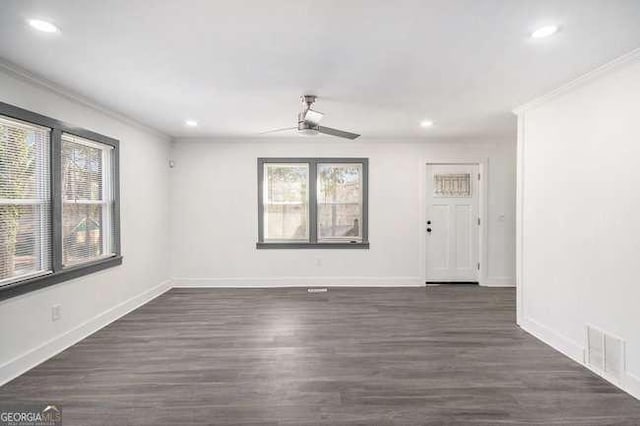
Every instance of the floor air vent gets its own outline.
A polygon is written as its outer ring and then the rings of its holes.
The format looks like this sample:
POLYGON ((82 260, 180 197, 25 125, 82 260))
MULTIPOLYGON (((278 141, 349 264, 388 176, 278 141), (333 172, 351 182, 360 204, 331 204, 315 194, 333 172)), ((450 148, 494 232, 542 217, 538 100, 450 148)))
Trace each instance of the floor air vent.
POLYGON ((608 377, 619 381, 622 379, 625 368, 625 358, 624 341, 614 336, 608 334, 594 327, 587 326, 587 364, 595 370, 602 373, 608 377))
POLYGON ((324 293, 328 291, 328 289, 326 288, 309 288, 307 289, 308 293, 324 293))

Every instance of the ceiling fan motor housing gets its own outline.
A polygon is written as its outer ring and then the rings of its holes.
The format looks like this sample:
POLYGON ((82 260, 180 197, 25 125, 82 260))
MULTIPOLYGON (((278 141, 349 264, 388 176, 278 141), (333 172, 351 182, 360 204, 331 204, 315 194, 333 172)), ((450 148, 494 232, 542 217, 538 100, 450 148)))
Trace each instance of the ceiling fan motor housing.
POLYGON ((314 135, 318 134, 318 127, 320 127, 316 124, 311 123, 304 120, 304 113, 299 113, 298 116, 298 130, 301 134, 310 135, 314 135))

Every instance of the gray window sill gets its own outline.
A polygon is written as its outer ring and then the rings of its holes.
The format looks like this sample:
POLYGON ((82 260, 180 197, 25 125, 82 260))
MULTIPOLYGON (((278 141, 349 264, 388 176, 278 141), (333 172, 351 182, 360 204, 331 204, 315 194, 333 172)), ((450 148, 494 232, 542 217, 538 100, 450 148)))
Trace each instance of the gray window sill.
POLYGON ((255 244, 257 249, 369 249, 369 242, 347 243, 310 243, 298 242, 294 243, 284 242, 280 243, 270 242, 259 242, 255 244))
POLYGON ((123 256, 114 256, 93 262, 67 268, 55 273, 50 273, 29 278, 11 283, 0 287, 0 300, 7 299, 65 281, 73 279, 122 264, 123 256))

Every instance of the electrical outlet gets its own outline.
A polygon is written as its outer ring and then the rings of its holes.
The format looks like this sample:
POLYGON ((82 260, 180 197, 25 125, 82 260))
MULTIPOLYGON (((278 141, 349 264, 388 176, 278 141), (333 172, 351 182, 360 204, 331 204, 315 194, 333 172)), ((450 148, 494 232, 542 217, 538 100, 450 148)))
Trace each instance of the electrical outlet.
POLYGON ((53 305, 51 311, 51 315, 52 321, 56 321, 60 319, 61 317, 61 305, 57 304, 58 305, 53 305))

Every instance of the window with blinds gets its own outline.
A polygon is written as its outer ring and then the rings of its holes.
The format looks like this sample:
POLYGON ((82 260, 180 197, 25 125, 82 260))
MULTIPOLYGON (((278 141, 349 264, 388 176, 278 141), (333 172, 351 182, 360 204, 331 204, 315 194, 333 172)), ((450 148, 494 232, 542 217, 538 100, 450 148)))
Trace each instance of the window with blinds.
POLYGON ((50 129, 13 119, 0 116, 0 285, 51 271, 51 254, 50 235, 51 231, 50 176, 50 129))
POLYGON ((42 115, 0 102, 0 300, 122 264, 119 228, 119 141, 42 115))
POLYGON ((114 254, 113 245, 113 210, 114 202, 111 171, 112 147, 65 133, 62 137, 61 169, 62 175, 62 262, 65 267, 93 261, 114 254))

